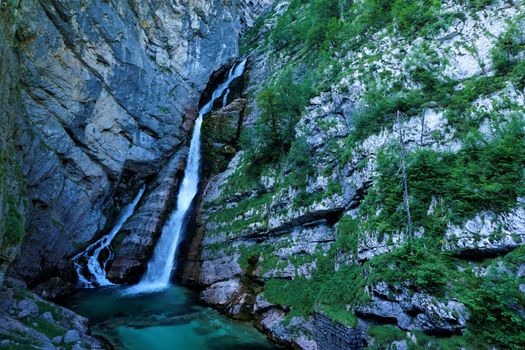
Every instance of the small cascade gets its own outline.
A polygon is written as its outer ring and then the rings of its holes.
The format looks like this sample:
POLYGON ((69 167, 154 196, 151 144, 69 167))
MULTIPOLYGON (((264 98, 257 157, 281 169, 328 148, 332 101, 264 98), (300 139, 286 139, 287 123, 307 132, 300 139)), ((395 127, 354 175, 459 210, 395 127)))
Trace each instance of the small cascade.
POLYGON ((222 103, 222 107, 225 107, 227 105, 228 97, 230 93, 230 89, 229 88, 226 90, 226 94, 225 92, 222 103))
POLYGON ((106 277, 106 269, 107 265, 113 258, 113 252, 110 245, 113 240, 125 222, 133 213, 138 203, 142 197, 145 191, 145 186, 143 186, 131 203, 125 206, 121 212, 115 225, 109 233, 100 239, 90 245, 82 252, 72 258, 73 263, 79 279, 79 286, 85 288, 90 288, 113 285, 106 277), (107 255, 101 257, 102 251, 107 255))
MULTIPOLYGON (((193 130, 188 157, 183 180, 178 193, 176 210, 172 214, 164 226, 159 240, 155 248, 152 258, 148 264, 147 269, 139 284, 129 288, 126 293, 130 294, 148 292, 160 290, 167 288, 170 283, 171 273, 174 267, 177 248, 181 235, 187 212, 198 190, 200 163, 200 138, 203 116, 212 110, 214 101, 221 97, 226 90, 229 89, 231 82, 242 75, 244 71, 246 59, 230 70, 226 80, 214 90, 210 99, 200 110, 193 130)), ((228 100, 223 98, 223 104, 228 100)))

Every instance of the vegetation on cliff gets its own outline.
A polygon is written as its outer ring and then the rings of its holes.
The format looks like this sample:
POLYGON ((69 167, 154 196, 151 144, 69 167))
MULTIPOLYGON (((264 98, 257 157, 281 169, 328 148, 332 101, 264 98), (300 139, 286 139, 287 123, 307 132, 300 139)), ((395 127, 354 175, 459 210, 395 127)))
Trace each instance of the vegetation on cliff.
POLYGON ((285 259, 278 257, 288 246, 283 238, 279 244, 264 242, 260 237, 254 245, 240 245, 240 266, 249 274, 271 277, 274 270, 296 269, 292 278, 264 277, 264 295, 269 301, 289 307, 288 319, 320 313, 351 327, 357 326, 357 307, 371 301, 374 286, 382 282, 431 295, 438 300, 455 300, 466 306, 470 316, 461 336, 450 334, 444 339, 415 330, 416 345, 405 332, 389 325, 370 326, 369 333, 375 339, 374 348, 383 348, 394 341, 407 340, 411 348, 487 348, 518 349, 525 346, 525 326, 522 315, 525 302, 521 286, 524 282, 521 270, 523 254, 520 232, 507 232, 501 218, 522 207, 525 194, 525 132, 523 100, 525 50, 523 9, 517 3, 506 4, 496 1, 393 1, 371 0, 358 1, 292 0, 272 27, 263 18, 245 38, 245 51, 265 50, 271 52, 273 74, 259 85, 255 97, 260 114, 254 125, 243 130, 242 159, 226 181, 222 195, 213 205, 247 193, 238 206, 213 212, 210 220, 215 223, 229 222, 208 234, 232 233, 227 237, 246 237, 246 232, 273 232, 267 216, 281 206, 279 219, 288 225, 286 214, 296 211, 307 214, 316 204, 324 210, 326 201, 346 195, 348 190, 340 174, 350 168, 355 173, 365 173, 371 168, 372 178, 355 209, 347 207, 336 221, 336 242, 327 250, 319 249, 285 259), (497 6, 517 9, 503 30, 490 35, 489 54, 480 52, 473 43, 456 42, 478 58, 479 72, 451 73, 460 63, 450 48, 440 49, 441 43, 454 36, 460 25, 471 26, 473 42, 480 31, 476 23, 487 21, 483 11, 492 11, 497 6), (322 109, 332 110, 321 102, 310 100, 324 93, 341 98, 355 98, 354 108, 346 120, 349 131, 342 141, 323 138, 321 147, 305 129, 319 127, 318 134, 340 127, 328 120, 322 109), (483 215, 497 217, 494 230, 488 238, 482 237, 485 226, 476 226, 471 242, 487 241, 498 249, 460 248, 451 231, 473 222, 486 222, 483 215), (411 215, 416 235, 411 243, 406 238, 407 220, 403 197, 399 142, 396 135, 408 125, 422 130, 408 130, 406 165, 411 215), (442 115, 445 125, 428 135, 424 129, 428 118, 440 119, 442 115), (364 257, 361 253, 371 241, 381 243, 383 251, 364 257), (328 177, 324 190, 312 190, 316 179, 328 177), (273 186, 261 186, 262 179, 275 178, 273 186), (368 156, 355 165, 356 153, 368 156), (517 244, 498 245, 504 238, 517 244), (376 150, 369 144, 385 141, 376 150), (403 117, 400 123, 394 116, 399 110, 403 117), (319 160, 332 159, 328 168, 319 160), (326 119, 312 121, 311 115, 326 119))

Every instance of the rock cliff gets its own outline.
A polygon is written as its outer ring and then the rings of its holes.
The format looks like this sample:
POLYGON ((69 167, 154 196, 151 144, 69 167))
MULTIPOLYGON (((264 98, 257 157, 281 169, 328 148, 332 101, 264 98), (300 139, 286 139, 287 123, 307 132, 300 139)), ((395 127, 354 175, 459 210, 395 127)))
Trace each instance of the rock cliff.
MULTIPOLYGON (((242 11, 234 4, 225 5, 220 1, 188 1, 166 2, 135 1, 123 3, 96 1, 81 3, 58 1, 25 1, 8 5, 16 9, 16 14, 9 28, 12 47, 16 47, 18 57, 4 63, 7 68, 12 60, 17 68, 6 71, 2 88, 16 90, 7 84, 10 80, 9 72, 15 72, 19 81, 16 92, 5 91, 5 100, 9 100, 9 93, 21 100, 20 105, 8 104, 27 124, 15 138, 7 128, 3 140, 19 139, 20 153, 23 157, 20 173, 27 183, 28 209, 25 217, 27 234, 21 248, 22 254, 11 264, 10 273, 34 286, 67 270, 67 259, 108 228, 118 210, 144 182, 176 168, 175 160, 183 161, 179 154, 190 128, 198 102, 211 74, 237 56, 239 32, 251 18, 262 12, 266 3, 242 3, 242 11)), ((153 186, 148 191, 144 207, 155 206, 155 215, 162 218, 173 194, 177 186, 165 189, 161 199, 153 186)), ((139 223, 135 218, 138 239, 151 241, 159 224, 139 223)), ((143 253, 133 252, 121 259, 133 258, 133 253, 144 259, 143 253)))
MULTIPOLYGON (((369 1, 346 5, 323 1, 278 1, 271 12, 244 36, 243 43, 250 57, 241 110, 243 116, 240 137, 230 143, 229 164, 223 171, 216 167, 204 191, 197 221, 200 254, 189 256, 182 280, 202 287, 201 299, 236 318, 251 318, 274 339, 301 349, 379 348, 403 349, 417 345, 426 348, 493 346, 518 349, 525 341, 519 334, 523 331, 523 277, 523 194, 524 90, 522 65, 524 24, 522 2, 491 1, 481 5, 444 2, 424 10, 428 19, 406 28, 417 20, 394 6, 375 10, 369 1), (362 13, 381 10, 385 23, 362 13), (509 291, 504 301, 491 297, 509 291), (495 311, 497 319, 485 319, 495 311), (507 317, 494 310, 506 310, 507 317)), ((216 161, 225 161, 222 125, 237 129, 237 116, 228 107, 209 117, 208 135, 216 161)))
MULTIPOLYGON (((214 1, 34 1, 0 1, 0 101, 1 105, 0 151, 0 287, 6 274, 26 282, 31 289, 48 298, 54 298, 74 286, 76 278, 69 259, 109 229, 121 207, 129 201, 143 184, 147 183, 147 191, 134 217, 125 226, 115 242, 115 257, 109 275, 114 281, 129 283, 137 279, 143 271, 164 220, 171 209, 185 159, 187 137, 192 127, 199 101, 212 73, 229 64, 238 56, 238 42, 240 31, 253 24, 255 18, 266 10, 269 1, 232 2, 214 1)), ((48 339, 46 335, 12 318, 13 305, 2 305, 3 319, 2 331, 24 334, 23 339, 35 338, 44 348, 80 347, 75 341, 85 340, 95 348, 100 346, 90 337, 73 341, 48 339)), ((54 328, 68 327, 69 321, 77 324, 80 337, 88 331, 83 320, 52 321, 54 328)), ((24 293, 29 293, 21 282, 12 279, 6 293, 12 299, 13 282, 24 293)), ((28 320, 47 323, 38 311, 28 320)))
POLYGON ((30 1, 21 3, 17 16, 16 28, 21 66, 21 93, 31 132, 24 144, 24 171, 30 196, 27 220, 27 236, 21 249, 24 253, 11 267, 12 274, 33 283, 43 276, 52 274, 57 265, 99 234, 111 218, 109 209, 118 206, 122 193, 130 194, 138 184, 159 171, 173 156, 184 141, 187 132, 182 125, 185 117, 195 107, 211 73, 237 54, 237 21, 230 9, 223 7, 221 2, 142 2, 112 3, 96 1, 83 4, 59 1, 30 1))
MULTIPOLYGON (((27 282, 30 288, 50 298, 75 285, 69 259, 108 230, 120 208, 146 183, 146 194, 113 243, 115 254, 107 275, 114 281, 126 284, 137 280, 143 271, 177 191, 186 155, 186 141, 200 103, 213 83, 240 54, 248 57, 247 72, 225 99, 231 103, 207 115, 203 127, 204 182, 196 214, 179 256, 181 281, 202 290, 201 299, 237 319, 251 319, 275 341, 303 349, 485 348, 519 349, 525 347, 524 292, 525 189, 524 185, 525 111, 525 10, 520 0, 446 1, 419 0, 401 1, 266 0, 86 1, 0 1, 0 105, 0 198, 0 287, 6 273, 27 282)), ((103 347, 88 335, 84 320, 44 302, 11 278, 3 288, 0 321, 9 345, 36 339, 42 348, 103 347)))

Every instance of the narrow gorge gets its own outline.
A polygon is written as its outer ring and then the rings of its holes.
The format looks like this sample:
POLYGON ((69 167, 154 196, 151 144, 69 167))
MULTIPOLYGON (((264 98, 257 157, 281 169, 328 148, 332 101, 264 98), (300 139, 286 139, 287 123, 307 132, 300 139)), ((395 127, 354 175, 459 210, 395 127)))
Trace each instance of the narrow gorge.
POLYGON ((298 349, 321 350, 358 349, 525 349, 525 3, 515 0, 127 0, 0 0, 0 349, 298 349))

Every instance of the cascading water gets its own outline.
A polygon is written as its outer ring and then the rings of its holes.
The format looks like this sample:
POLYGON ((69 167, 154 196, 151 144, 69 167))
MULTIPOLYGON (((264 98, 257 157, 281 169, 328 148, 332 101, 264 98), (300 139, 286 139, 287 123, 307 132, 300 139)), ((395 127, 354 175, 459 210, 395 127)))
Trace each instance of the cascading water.
POLYGON ((106 277, 106 267, 108 262, 112 260, 113 254, 110 245, 113 240, 125 222, 133 213, 145 190, 145 186, 140 189, 132 202, 124 207, 120 214, 116 224, 109 233, 97 241, 88 246, 85 250, 72 258, 73 263, 79 278, 79 286, 86 288, 93 288, 99 286, 107 286, 112 284, 106 277), (103 251, 107 251, 107 255, 102 262, 100 256, 103 251), (90 276, 86 277, 85 272, 89 272, 90 276), (83 268, 86 267, 87 271, 83 268))
MULTIPOLYGON (((229 87, 231 82, 243 74, 246 62, 246 60, 244 60, 229 71, 226 81, 219 85, 213 92, 211 98, 199 111, 199 116, 196 120, 190 144, 188 159, 186 166, 182 183, 178 194, 176 210, 172 214, 162 230, 161 236, 155 248, 153 256, 148 264, 146 272, 138 284, 128 289, 126 293, 141 293, 165 289, 169 286, 170 278, 174 265, 177 248, 187 212, 198 190, 200 162, 200 141, 201 127, 204 115, 211 111, 215 100, 221 96, 229 87)), ((227 102, 227 97, 223 101, 223 105, 227 102)))
POLYGON ((228 88, 225 93, 223 98, 222 105, 224 108, 227 104, 228 98, 230 91, 230 89, 228 88))

